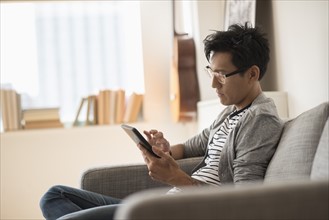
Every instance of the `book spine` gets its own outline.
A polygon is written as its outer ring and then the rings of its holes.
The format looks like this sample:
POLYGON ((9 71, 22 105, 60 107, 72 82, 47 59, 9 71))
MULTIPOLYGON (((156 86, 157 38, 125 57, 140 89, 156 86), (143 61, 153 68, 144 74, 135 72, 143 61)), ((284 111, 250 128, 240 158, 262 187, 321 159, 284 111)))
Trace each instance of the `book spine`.
POLYGON ((17 130, 21 128, 21 112, 20 95, 14 90, 1 89, 1 112, 3 124, 4 131, 8 131, 17 130))
POLYGON ((78 126, 79 124, 79 119, 83 109, 83 107, 85 104, 87 100, 85 99, 87 98, 82 98, 80 102, 80 103, 77 114, 76 115, 73 125, 74 126, 78 126))
POLYGON ((127 106, 124 117, 124 122, 127 123, 136 122, 138 117, 138 115, 141 110, 143 95, 134 93, 132 93, 132 94, 129 98, 127 105, 127 106))
POLYGON ((123 121, 125 109, 125 91, 123 90, 120 90, 116 91, 117 96, 116 97, 116 103, 115 108, 116 106, 115 123, 118 124, 123 122, 123 121))
POLYGON ((101 125, 105 124, 104 115, 105 115, 104 112, 104 105, 105 107, 104 102, 105 100, 104 95, 105 95, 104 91, 100 90, 102 91, 99 91, 99 93, 97 97, 97 112, 98 124, 101 125))
POLYGON ((3 127, 4 131, 8 131, 9 129, 9 116, 8 101, 7 94, 7 90, 2 89, 0 90, 1 106, 1 112, 3 127))

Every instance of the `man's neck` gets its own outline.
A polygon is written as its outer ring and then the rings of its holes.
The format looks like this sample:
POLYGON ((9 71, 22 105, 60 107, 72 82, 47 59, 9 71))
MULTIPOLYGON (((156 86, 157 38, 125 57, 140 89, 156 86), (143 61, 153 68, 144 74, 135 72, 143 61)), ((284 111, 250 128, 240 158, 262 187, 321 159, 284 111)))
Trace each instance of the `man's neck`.
POLYGON ((236 110, 240 110, 246 107, 252 103, 262 92, 262 89, 259 82, 253 87, 253 88, 250 92, 245 98, 242 103, 238 104, 240 105, 235 105, 236 109, 236 110))

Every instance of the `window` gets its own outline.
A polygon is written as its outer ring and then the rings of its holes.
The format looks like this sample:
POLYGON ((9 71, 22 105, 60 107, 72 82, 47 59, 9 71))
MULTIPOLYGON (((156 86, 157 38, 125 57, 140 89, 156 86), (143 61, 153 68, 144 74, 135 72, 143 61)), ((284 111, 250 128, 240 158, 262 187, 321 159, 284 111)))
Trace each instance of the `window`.
POLYGON ((72 122, 74 118, 82 97, 92 94, 97 94, 100 89, 125 89, 127 94, 133 92, 144 93, 144 85, 139 1, 62 1, 64 2, 22 3, 1 3, 1 82, 5 88, 9 85, 22 95, 22 108, 49 107, 60 107, 62 122, 72 122))

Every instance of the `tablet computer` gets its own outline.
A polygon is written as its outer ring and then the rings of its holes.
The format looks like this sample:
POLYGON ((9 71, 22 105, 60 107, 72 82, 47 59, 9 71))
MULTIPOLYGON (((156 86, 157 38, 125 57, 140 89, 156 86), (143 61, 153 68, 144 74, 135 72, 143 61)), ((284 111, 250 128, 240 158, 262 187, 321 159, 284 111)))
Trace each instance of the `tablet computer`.
POLYGON ((140 144, 150 153, 154 156, 158 158, 160 158, 159 156, 155 154, 152 150, 152 146, 149 143, 136 128, 133 127, 125 124, 122 124, 121 126, 125 132, 129 135, 136 144, 140 144))

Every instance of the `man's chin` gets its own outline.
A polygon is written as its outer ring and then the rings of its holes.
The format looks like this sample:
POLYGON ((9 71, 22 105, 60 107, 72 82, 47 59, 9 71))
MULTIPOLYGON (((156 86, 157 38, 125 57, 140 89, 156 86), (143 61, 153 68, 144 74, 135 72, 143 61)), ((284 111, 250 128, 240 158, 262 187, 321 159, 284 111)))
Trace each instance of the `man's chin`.
POLYGON ((219 97, 219 100, 222 105, 227 106, 231 104, 227 102, 228 101, 223 98, 224 97, 219 97))

